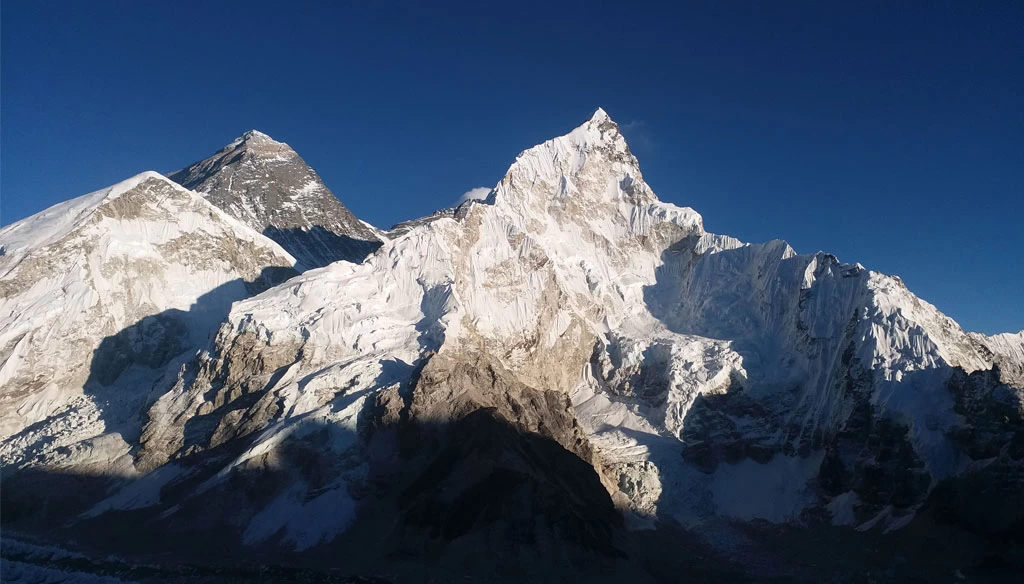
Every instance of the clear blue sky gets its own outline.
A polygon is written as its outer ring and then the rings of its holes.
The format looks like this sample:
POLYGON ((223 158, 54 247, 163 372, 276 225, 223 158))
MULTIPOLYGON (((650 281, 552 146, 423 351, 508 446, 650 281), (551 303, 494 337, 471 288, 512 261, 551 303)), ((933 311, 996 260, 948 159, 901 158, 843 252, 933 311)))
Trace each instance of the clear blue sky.
POLYGON ((846 260, 903 277, 911 289, 971 329, 992 332, 1024 329, 1024 2, 703 2, 671 7, 669 2, 536 2, 443 4, 439 2, 76 2, 2 0, 0 27, 2 70, 2 224, 145 170, 172 171, 208 155, 247 129, 257 128, 293 146, 357 215, 382 227, 449 205, 470 188, 495 185, 519 150, 569 130, 602 105, 623 127, 649 182, 662 199, 699 210, 710 230, 754 242, 783 237, 802 253, 825 249, 846 260))

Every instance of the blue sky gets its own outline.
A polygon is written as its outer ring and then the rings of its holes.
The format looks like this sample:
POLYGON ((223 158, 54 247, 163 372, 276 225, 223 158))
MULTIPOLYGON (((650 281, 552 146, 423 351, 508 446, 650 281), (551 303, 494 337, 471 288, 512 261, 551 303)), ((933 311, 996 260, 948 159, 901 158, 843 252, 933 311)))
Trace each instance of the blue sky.
POLYGON ((0 6, 0 65, 2 132, 0 223, 6 224, 66 199, 109 185, 146 169, 170 172, 208 155, 247 129, 257 128, 293 146, 358 216, 383 227, 449 205, 470 188, 494 185, 520 150, 574 128, 601 105, 622 126, 649 182, 662 199, 700 210, 708 229, 750 241, 785 238, 800 252, 826 251, 903 278, 910 288, 972 330, 991 332, 1024 329, 1024 2, 719 2, 710 3, 558 2, 472 3, 410 2, 45 2, 6 0, 0 6))

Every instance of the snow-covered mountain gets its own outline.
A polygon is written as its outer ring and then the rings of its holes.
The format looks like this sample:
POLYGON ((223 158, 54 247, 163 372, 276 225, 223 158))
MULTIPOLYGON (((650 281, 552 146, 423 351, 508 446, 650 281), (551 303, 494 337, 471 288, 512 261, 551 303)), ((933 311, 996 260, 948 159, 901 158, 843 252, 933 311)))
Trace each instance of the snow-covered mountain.
POLYGON ((7 468, 28 465, 95 464, 104 472, 128 472, 133 463, 124 457, 137 440, 143 413, 151 401, 150 386, 166 364, 198 346, 206 344, 234 302, 294 275, 294 259, 276 244, 235 220, 193 193, 154 172, 146 172, 106 189, 65 202, 0 230, 0 441, 0 460, 7 468))
POLYGON ((277 242, 298 260, 300 269, 320 267, 339 260, 358 262, 381 245, 379 231, 356 218, 332 193, 313 169, 309 167, 292 148, 256 130, 244 134, 210 157, 169 175, 170 179, 205 196, 210 202, 247 225, 277 242))
MULTIPOLYGON (((385 561, 402 577, 425 578, 416 564, 431 556, 439 574, 499 574, 529 578, 565 569, 577 579, 590 572, 639 578, 628 558, 645 558, 642 578, 663 579, 655 566, 681 560, 656 553, 683 545, 677 525, 737 563, 737 535, 724 538, 721 525, 832 526, 875 533, 941 517, 983 537, 996 537, 1024 525, 1023 334, 988 336, 969 334, 894 278, 822 253, 801 255, 781 240, 756 245, 705 232, 698 212, 657 200, 615 123, 600 109, 578 129, 522 152, 487 198, 395 227, 362 263, 333 262, 233 304, 212 340, 157 381, 140 433, 127 433, 131 451, 119 460, 130 479, 93 488, 74 505, 76 530, 107 536, 136 528, 178 535, 218 532, 218 545, 311 557, 326 554, 360 574, 385 561)), ((7 485, 22 502, 46 500, 44 493, 23 494, 52 460, 31 456, 57 432, 45 427, 2 445, 8 459, 28 468, 7 485)), ((232 191, 230 171, 227 189, 208 193, 247 193, 224 206, 244 218, 251 193, 269 190, 250 174, 245 191, 232 191)), ((218 176, 243 139, 196 174, 218 176)), ((70 444, 60 464, 91 460, 70 444)), ((35 388, 18 381, 3 392, 35 394, 35 388)), ((761 571, 779 562, 751 559, 761 571)), ((137 330, 131 339, 151 339, 149 330, 137 330)), ((29 363, 23 371, 43 372, 43 364, 29 363)), ((92 472, 117 474, 113 464, 92 472)), ((761 558, 748 548, 739 557, 761 558)))

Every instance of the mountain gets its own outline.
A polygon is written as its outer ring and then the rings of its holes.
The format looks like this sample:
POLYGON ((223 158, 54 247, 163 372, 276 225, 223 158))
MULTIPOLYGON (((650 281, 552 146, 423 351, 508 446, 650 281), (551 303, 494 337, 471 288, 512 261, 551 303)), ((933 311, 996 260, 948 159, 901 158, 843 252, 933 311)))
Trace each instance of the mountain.
POLYGON ((320 267, 339 260, 359 262, 382 244, 378 231, 356 218, 334 195, 317 175, 292 148, 252 129, 210 157, 169 175, 170 179, 205 196, 210 202, 255 230, 274 240, 298 260, 300 269, 320 267))
POLYGON ((1000 366, 1001 379, 1006 383, 1019 387, 1024 385, 1024 329, 1016 334, 1006 333, 988 336, 977 333, 971 333, 971 338, 991 352, 991 359, 1000 366))
POLYGON ((393 226, 385 234, 386 237, 393 238, 403 235, 415 227, 446 217, 450 218, 456 216, 459 206, 456 207, 446 208, 438 210, 427 216, 401 222, 393 226))
MULTIPOLYGON (((156 550, 192 564, 236 565, 252 560, 382 575, 388 580, 675 581, 684 577, 717 581, 850 581, 851 573, 888 581, 949 579, 956 571, 974 578, 1024 566, 1018 542, 1024 526, 1024 391, 1020 376, 1024 335, 974 335, 910 292, 900 280, 823 253, 800 255, 782 240, 752 245, 706 231, 696 210, 661 202, 649 187, 617 125, 601 109, 577 129, 520 153, 487 198, 396 226, 363 262, 334 262, 233 303, 212 339, 169 367, 156 383, 124 471, 107 464, 69 473, 85 448, 73 448, 60 467, 36 458, 4 482, 4 509, 46 509, 3 518, 28 532, 118 543, 99 551, 150 557, 156 550), (49 489, 75 484, 74 497, 49 489)), ((23 444, 46 444, 54 430, 37 431, 23 444)))
POLYGON ((106 189, 68 201, 0 230, 0 447, 0 459, 7 469, 28 465, 94 464, 105 471, 131 469, 131 458, 124 458, 137 440, 144 412, 153 397, 149 388, 166 366, 194 347, 204 345, 230 309, 231 303, 294 275, 294 259, 276 244, 215 208, 202 198, 155 173, 146 172, 106 189))

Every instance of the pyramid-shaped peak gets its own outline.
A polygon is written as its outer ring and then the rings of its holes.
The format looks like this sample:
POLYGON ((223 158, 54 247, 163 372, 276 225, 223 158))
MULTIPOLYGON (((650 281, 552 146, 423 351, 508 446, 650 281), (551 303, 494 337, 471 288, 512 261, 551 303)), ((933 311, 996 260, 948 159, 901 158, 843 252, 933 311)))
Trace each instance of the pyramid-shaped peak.
POLYGON ((532 172, 554 172, 560 176, 563 172, 573 175, 582 169, 583 162, 587 158, 581 153, 597 153, 611 162, 616 161, 625 163, 634 168, 631 172, 633 176, 639 176, 638 163, 629 150, 628 146, 616 123, 611 119, 603 108, 598 108, 590 118, 568 133, 544 142, 522 152, 510 168, 508 173, 514 173, 517 169, 530 168, 532 172), (576 161, 563 169, 556 168, 560 164, 570 160, 576 161))
POLYGON ((249 140, 266 141, 277 142, 268 135, 256 129, 251 129, 243 134, 241 137, 242 140, 249 140))
POLYGON ((561 140, 565 139, 578 144, 581 149, 589 149, 603 145, 616 144, 616 149, 628 150, 618 125, 608 114, 604 109, 599 107, 590 118, 568 134, 555 140, 561 140))
POLYGON ((359 263, 382 242, 372 229, 361 223, 332 193, 313 169, 287 144, 275 140, 265 133, 253 128, 213 155, 169 175, 170 179, 201 194, 209 202, 255 230, 274 240, 298 260, 303 268, 320 267, 341 259, 359 263))
POLYGON ((293 149, 286 143, 275 140, 271 136, 255 129, 245 132, 222 149, 217 154, 229 152, 246 151, 260 158, 284 158, 291 159, 297 156, 293 149))
POLYGON ((520 152, 497 187, 494 199, 497 205, 508 205, 515 213, 532 212, 546 214, 552 202, 571 199, 583 207, 592 208, 627 199, 636 202, 653 202, 658 199, 644 181, 639 166, 618 126, 601 107, 590 118, 566 134, 549 140, 520 152), (540 194, 539 184, 559 186, 545 195, 540 194), (610 188, 591 188, 586 185, 610 185, 616 185, 610 188), (521 185, 532 185, 527 189, 521 185))
POLYGON ((259 148, 260 146, 271 147, 289 147, 285 143, 275 140, 267 134, 255 129, 247 131, 233 141, 228 147, 235 148, 240 146, 255 147, 259 148))

